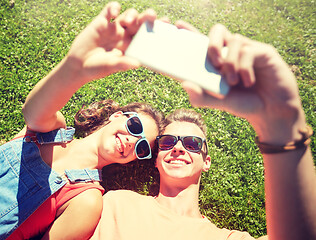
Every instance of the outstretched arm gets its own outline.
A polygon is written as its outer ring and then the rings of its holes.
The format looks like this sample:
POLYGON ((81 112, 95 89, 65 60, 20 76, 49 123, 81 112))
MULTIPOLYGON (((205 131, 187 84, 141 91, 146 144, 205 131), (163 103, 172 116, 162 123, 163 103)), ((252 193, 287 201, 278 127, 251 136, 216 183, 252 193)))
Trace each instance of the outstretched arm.
POLYGON ((154 10, 148 10, 140 14, 135 9, 130 9, 120 14, 120 5, 115 2, 110 2, 101 12, 75 39, 67 55, 46 77, 39 82, 29 94, 23 107, 23 112, 27 126, 31 129, 37 131, 46 132, 61 127, 65 127, 65 121, 63 116, 59 111, 79 88, 90 81, 104 77, 116 72, 138 67, 139 63, 135 60, 124 56, 124 52, 129 44, 133 36, 137 31, 140 25, 146 20, 153 21, 156 17, 154 10))
MULTIPOLYGON (((209 55, 213 64, 219 69, 232 87, 230 93, 222 100, 213 97, 197 86, 187 82, 183 83, 193 105, 215 108, 229 112, 240 117, 246 118, 254 128, 261 142, 274 146, 280 146, 301 140, 303 136, 299 131, 306 128, 306 122, 298 91, 296 80, 288 66, 272 46, 251 40, 238 34, 232 34, 223 25, 215 25, 210 32, 209 55), (221 49, 225 46, 229 48, 226 59, 221 56, 221 49)), ((263 153, 265 173, 267 224, 269 240, 278 239, 316 239, 316 179, 311 150, 308 146, 289 151, 276 153, 263 153)), ((185 24, 180 22, 178 26, 188 28, 185 24)))

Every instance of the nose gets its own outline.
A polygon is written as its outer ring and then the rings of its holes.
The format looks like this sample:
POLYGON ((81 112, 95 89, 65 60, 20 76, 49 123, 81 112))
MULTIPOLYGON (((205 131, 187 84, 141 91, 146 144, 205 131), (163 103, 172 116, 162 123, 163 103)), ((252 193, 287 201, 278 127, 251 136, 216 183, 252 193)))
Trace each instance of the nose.
POLYGON ((183 146, 182 142, 179 140, 173 148, 172 151, 174 153, 184 154, 185 152, 185 148, 183 146))
POLYGON ((127 135, 126 138, 126 145, 131 148, 135 146, 136 142, 138 141, 140 137, 133 136, 131 135, 127 135))

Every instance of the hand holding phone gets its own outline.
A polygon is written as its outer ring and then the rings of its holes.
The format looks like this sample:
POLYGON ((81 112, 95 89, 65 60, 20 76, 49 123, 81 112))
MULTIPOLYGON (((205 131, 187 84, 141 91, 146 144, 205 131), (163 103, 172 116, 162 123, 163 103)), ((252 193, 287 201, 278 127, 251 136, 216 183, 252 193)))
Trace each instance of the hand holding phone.
POLYGON ((176 26, 157 20, 152 23, 146 22, 142 25, 134 37, 124 55, 137 59, 143 65, 161 73, 175 78, 179 80, 190 81, 200 86, 217 97, 222 98, 229 92, 230 87, 226 81, 212 65, 207 56, 207 51, 209 42, 209 38, 202 34, 182 29, 178 29, 176 26))

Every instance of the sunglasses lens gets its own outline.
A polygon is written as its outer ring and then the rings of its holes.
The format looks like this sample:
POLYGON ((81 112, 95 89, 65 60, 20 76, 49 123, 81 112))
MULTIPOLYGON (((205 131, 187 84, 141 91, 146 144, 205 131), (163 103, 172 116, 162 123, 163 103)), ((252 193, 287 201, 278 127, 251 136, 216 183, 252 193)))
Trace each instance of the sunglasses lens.
POLYGON ((129 130, 131 134, 138 135, 142 133, 143 131, 143 127, 141 123, 139 118, 137 117, 132 117, 127 120, 127 124, 128 130, 129 130))
POLYGON ((202 148, 203 142, 201 138, 196 137, 192 136, 187 136, 189 137, 184 137, 183 139, 183 143, 185 148, 190 151, 200 151, 202 148))
POLYGON ((136 148, 136 153, 138 158, 144 158, 150 155, 151 153, 150 147, 147 141, 143 139, 139 141, 138 142, 136 148))
POLYGON ((164 150, 168 150, 173 148, 177 141, 177 138, 175 136, 171 136, 165 135, 167 136, 161 136, 158 141, 158 145, 159 149, 164 150))
POLYGON ((191 136, 179 137, 171 135, 162 135, 157 138, 158 140, 158 145, 159 149, 164 150, 169 150, 173 148, 177 143, 178 142, 178 138, 180 138, 184 148, 189 151, 194 152, 200 152, 202 148, 203 144, 203 139, 199 137, 191 136))

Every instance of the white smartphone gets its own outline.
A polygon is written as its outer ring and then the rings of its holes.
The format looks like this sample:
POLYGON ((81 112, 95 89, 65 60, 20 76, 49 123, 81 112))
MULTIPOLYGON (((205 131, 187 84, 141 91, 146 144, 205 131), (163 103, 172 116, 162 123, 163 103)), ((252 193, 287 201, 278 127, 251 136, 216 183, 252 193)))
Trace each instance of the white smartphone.
POLYGON ((177 79, 180 80, 190 81, 200 86, 204 89, 212 92, 213 95, 222 99, 229 91, 230 87, 226 81, 212 65, 207 57, 207 51, 209 42, 209 38, 202 34, 183 29, 179 29, 175 26, 155 19, 154 23, 145 22, 139 29, 126 51, 124 55, 137 59, 143 65, 152 69, 153 70, 177 79))

